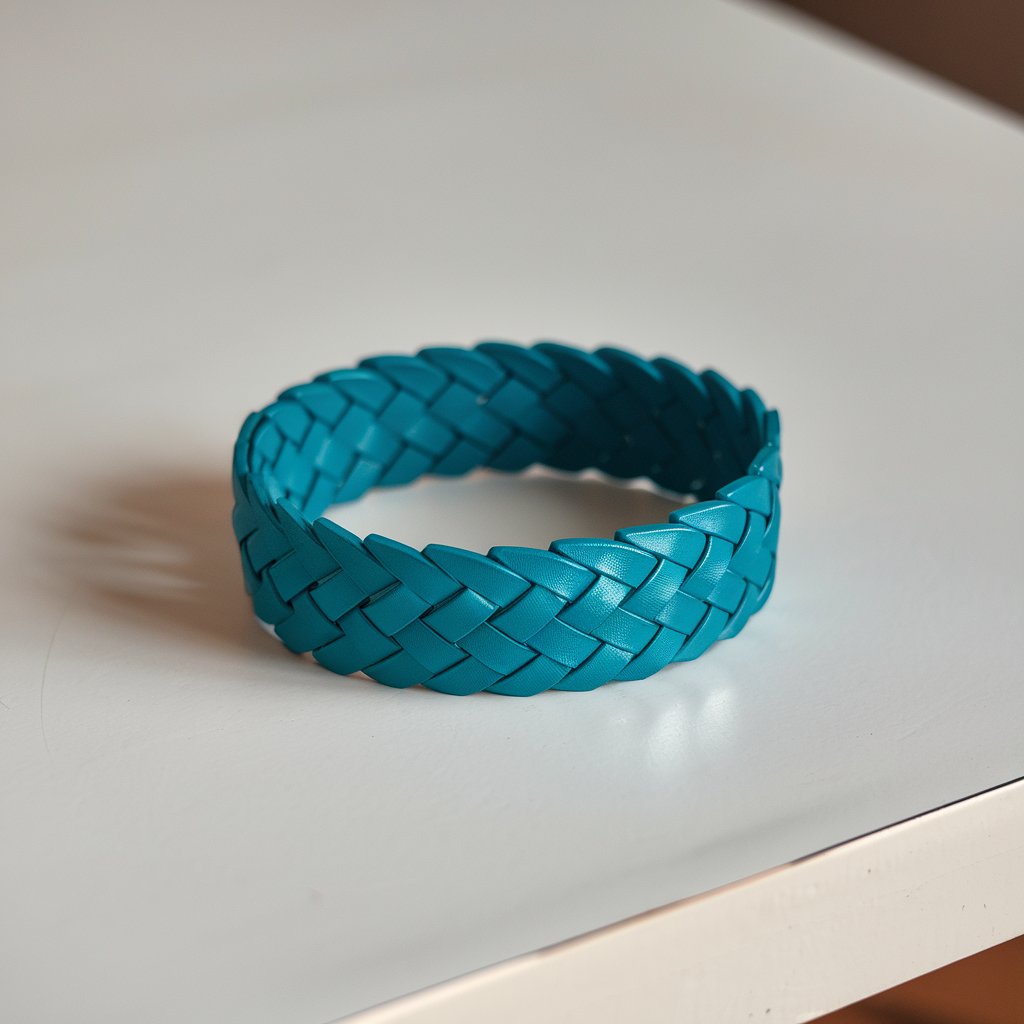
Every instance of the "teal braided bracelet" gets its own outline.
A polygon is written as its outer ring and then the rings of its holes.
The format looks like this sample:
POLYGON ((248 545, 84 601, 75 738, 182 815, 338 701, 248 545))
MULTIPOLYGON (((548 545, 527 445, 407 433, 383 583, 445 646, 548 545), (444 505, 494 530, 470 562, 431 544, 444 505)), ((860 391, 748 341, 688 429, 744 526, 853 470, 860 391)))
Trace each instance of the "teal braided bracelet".
POLYGON ((672 662, 692 660, 717 640, 735 635, 768 598, 774 578, 779 526, 779 419, 752 390, 739 390, 713 370, 697 374, 667 357, 646 361, 618 349, 590 353, 551 342, 528 347, 487 341, 469 349, 427 348, 412 356, 379 356, 286 390, 274 403, 245 419, 234 452, 235 525, 245 581, 257 615, 293 652, 308 652, 324 666, 343 675, 358 671, 393 687, 423 685, 452 695, 488 691, 525 697, 548 689, 589 690, 609 681, 647 677, 672 662), (537 463, 568 472, 592 467, 616 478, 646 477, 667 490, 699 499, 670 513, 667 522, 621 528, 613 538, 557 539, 547 550, 506 546, 482 554, 432 543, 421 551, 379 535, 359 538, 321 515, 328 506, 360 497, 370 486, 407 484, 424 474, 460 475, 479 467, 515 472, 537 463))

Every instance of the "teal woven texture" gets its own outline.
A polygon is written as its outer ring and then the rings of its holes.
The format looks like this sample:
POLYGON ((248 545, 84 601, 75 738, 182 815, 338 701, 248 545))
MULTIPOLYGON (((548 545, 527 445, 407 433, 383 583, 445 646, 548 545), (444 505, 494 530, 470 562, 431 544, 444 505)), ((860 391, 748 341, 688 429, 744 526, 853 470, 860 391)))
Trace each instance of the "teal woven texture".
POLYGON ((529 347, 488 341, 471 348, 427 348, 414 355, 375 357, 284 391, 274 403, 246 418, 233 454, 234 526, 246 584, 256 613, 293 652, 310 652, 319 663, 342 675, 359 671, 392 687, 424 686, 453 695, 487 691, 525 697, 548 689, 590 690, 606 682, 647 677, 670 663, 697 658, 715 641, 734 636, 765 602, 773 586, 780 521, 779 419, 753 391, 738 389, 713 370, 697 374, 667 357, 648 361, 616 348, 589 352, 550 342, 529 347), (425 474, 460 475, 481 467, 514 472, 535 464, 572 472, 592 467, 616 478, 646 477, 664 489, 698 499, 671 512, 666 522, 623 527, 612 538, 556 539, 547 550, 500 545, 483 554, 433 543, 420 551, 381 535, 357 536, 321 515, 329 506, 358 498, 371 487, 406 484, 425 474))

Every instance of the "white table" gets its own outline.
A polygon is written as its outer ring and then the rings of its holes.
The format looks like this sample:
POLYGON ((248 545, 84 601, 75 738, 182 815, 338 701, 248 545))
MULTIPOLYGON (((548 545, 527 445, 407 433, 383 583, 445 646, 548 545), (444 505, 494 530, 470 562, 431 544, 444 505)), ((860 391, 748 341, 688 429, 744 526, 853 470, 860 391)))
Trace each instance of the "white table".
MULTIPOLYGON (((1024 930, 1022 792, 1012 785, 920 819, 921 814, 1024 776, 1019 632, 1024 601, 1021 507, 1024 143, 1018 123, 768 8, 707 1, 678 4, 114 3, 11 7, 3 23, 4 219, 0 305, 4 495, 0 513, 0 1013, 6 1021, 323 1022, 511 958, 523 958, 370 1014, 369 1020, 532 1019, 615 1021, 625 1005, 697 1020, 802 1019, 1024 930), (645 682, 532 699, 454 698, 342 679, 285 653, 251 620, 229 528, 228 454, 242 416, 286 385, 368 353, 486 337, 551 338, 669 353, 753 384, 783 412, 786 477, 779 589, 741 638, 645 682), (772 969, 737 985, 734 972, 768 950, 772 969), (598 928, 595 938, 533 952, 598 928)), ((351 528, 483 547, 593 531, 662 507, 659 497, 590 484, 484 478, 377 495, 336 515, 351 528), (483 527, 480 511, 506 515, 500 537, 483 527)))

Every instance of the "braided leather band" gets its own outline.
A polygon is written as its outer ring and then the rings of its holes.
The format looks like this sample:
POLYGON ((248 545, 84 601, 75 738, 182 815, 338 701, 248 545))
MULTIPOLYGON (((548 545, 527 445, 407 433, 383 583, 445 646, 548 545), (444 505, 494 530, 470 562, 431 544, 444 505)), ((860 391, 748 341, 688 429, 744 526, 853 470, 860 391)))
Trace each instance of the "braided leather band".
POLYGON ((246 584, 257 614, 293 652, 307 652, 329 669, 344 674, 360 671, 393 687, 419 684, 454 695, 485 690, 524 697, 551 688, 586 691, 611 680, 644 678, 671 662, 694 659, 717 639, 734 636, 767 598, 773 584, 779 527, 779 418, 750 390, 739 390, 714 371, 697 374, 666 358, 647 361, 615 348, 590 353, 548 342, 529 347, 487 341, 471 349, 427 348, 412 356, 379 356, 282 392, 277 401, 246 419, 236 443, 233 476, 236 505, 233 518, 246 584), (460 475, 480 466, 515 472, 537 462, 565 471, 593 467, 619 479, 645 476, 669 490, 703 499, 673 511, 665 523, 625 527, 612 538, 555 540, 548 550, 497 546, 485 554, 432 544, 420 551, 376 534, 361 539, 320 515, 329 505, 358 498, 371 486, 405 484, 424 474, 460 475))

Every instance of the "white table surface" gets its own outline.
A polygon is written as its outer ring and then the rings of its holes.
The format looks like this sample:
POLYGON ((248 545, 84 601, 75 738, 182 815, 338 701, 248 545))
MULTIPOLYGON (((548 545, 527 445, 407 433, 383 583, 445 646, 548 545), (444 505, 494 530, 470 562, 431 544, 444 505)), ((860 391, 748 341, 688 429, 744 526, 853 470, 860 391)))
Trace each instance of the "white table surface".
MULTIPOLYGON (((1024 145, 1020 124, 766 8, 705 0, 679 4, 67 3, 9 5, 3 13, 0 315, 3 494, 0 515, 0 1008, 4 1020, 321 1022, 774 866, 1023 775, 1020 630, 1024 599, 1021 509, 1024 145), (228 454, 242 417, 286 385, 367 354, 487 336, 615 343, 721 369, 782 409, 787 476, 778 591, 740 638, 647 681, 517 701, 488 695, 459 699, 339 678, 284 652, 252 622, 229 528, 228 454)), ((336 515, 351 528, 481 547, 598 530, 663 506, 656 496, 588 484, 484 479, 378 494, 336 515)))

